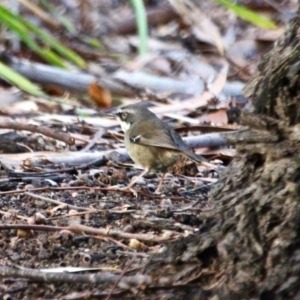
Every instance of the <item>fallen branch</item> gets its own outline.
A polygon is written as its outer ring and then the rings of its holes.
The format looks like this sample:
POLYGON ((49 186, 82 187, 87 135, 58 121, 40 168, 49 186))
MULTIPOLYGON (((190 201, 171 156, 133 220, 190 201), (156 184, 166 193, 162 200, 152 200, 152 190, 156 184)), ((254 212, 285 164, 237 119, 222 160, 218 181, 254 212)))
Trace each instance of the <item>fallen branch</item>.
POLYGON ((20 229, 27 230, 40 231, 55 232, 65 230, 70 231, 74 233, 78 233, 82 234, 82 233, 94 235, 99 235, 116 238, 125 239, 136 239, 144 242, 155 243, 160 243, 172 240, 174 238, 169 238, 157 236, 152 234, 136 234, 128 233, 117 230, 111 229, 109 230, 105 228, 95 228, 83 225, 77 224, 73 224, 67 227, 50 226, 38 225, 16 224, 0 224, 0 231, 3 230, 20 229))
POLYGON ((40 133, 46 136, 65 142, 66 144, 70 146, 74 144, 76 140, 67 133, 49 128, 30 124, 23 123, 19 123, 15 121, 7 120, 4 119, 0 120, 0 128, 9 129, 19 130, 23 130, 38 133, 40 133))
POLYGON ((103 87, 110 90, 111 93, 116 96, 133 96, 137 93, 123 84, 109 78, 98 78, 94 75, 80 72, 76 72, 65 70, 59 68, 38 63, 33 63, 27 60, 9 56, 5 51, 0 54, 0 60, 7 64, 10 67, 30 80, 46 85, 57 85, 72 91, 88 93, 89 88, 92 83, 101 85, 103 87))
MULTIPOLYGON (((136 95, 143 90, 148 89, 155 93, 162 92, 186 93, 193 95, 200 95, 204 90, 204 84, 202 80, 183 80, 166 77, 157 76, 143 72, 130 72, 122 70, 117 70, 110 78, 108 75, 100 78, 93 75, 80 72, 69 71, 38 63, 32 63, 23 59, 19 59, 15 57, 9 56, 3 51, 0 55, 0 60, 16 71, 29 79, 41 84, 50 85, 57 85, 72 91, 88 93, 89 88, 91 84, 98 84, 102 87, 109 90, 114 95, 131 97, 136 95)), ((224 84, 223 94, 230 96, 242 93, 243 83, 236 88, 236 84, 228 82, 224 84)), ((173 109, 169 104, 167 109, 173 109)))
POLYGON ((0 266, 0 277, 22 278, 50 283, 58 282, 81 283, 93 284, 114 283, 119 282, 118 284, 123 288, 127 287, 128 288, 133 287, 137 288, 143 284, 147 285, 151 284, 153 280, 152 280, 151 276, 144 275, 124 276, 120 278, 120 275, 116 275, 108 273, 104 274, 90 274, 86 275, 82 274, 72 274, 64 272, 62 273, 56 273, 44 272, 34 269, 21 269, 14 267, 10 267, 0 266))

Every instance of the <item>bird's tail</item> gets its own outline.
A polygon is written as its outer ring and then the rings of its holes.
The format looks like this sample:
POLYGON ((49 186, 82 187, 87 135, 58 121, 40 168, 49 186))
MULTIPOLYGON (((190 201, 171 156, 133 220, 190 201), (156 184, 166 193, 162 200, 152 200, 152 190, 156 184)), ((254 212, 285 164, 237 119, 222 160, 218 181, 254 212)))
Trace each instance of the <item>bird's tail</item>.
POLYGON ((216 166, 208 162, 208 160, 203 157, 192 152, 185 150, 187 151, 183 151, 182 154, 194 161, 198 162, 205 166, 206 167, 214 169, 216 168, 216 166))
POLYGON ((203 157, 192 152, 186 150, 186 151, 181 152, 184 154, 184 155, 197 162, 208 162, 208 160, 207 160, 203 157))

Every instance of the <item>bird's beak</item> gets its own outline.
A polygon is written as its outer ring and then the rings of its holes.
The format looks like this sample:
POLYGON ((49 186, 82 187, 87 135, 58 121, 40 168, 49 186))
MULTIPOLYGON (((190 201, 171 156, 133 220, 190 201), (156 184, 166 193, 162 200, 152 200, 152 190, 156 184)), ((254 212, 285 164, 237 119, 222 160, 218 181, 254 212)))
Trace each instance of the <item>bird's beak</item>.
POLYGON ((110 118, 110 119, 113 118, 115 119, 116 118, 116 114, 117 110, 114 106, 113 108, 106 109, 103 111, 102 112, 104 116, 110 118))
POLYGON ((108 113, 104 115, 111 119, 116 119, 116 114, 111 113, 108 113))

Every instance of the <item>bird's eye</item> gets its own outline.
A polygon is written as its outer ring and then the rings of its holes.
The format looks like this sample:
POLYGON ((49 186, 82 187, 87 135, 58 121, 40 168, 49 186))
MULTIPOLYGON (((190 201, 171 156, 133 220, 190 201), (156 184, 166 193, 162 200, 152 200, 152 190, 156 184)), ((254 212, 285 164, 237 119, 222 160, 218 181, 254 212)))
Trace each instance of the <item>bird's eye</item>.
POLYGON ((128 114, 129 113, 124 112, 120 112, 117 114, 121 120, 125 120, 127 118, 128 114))

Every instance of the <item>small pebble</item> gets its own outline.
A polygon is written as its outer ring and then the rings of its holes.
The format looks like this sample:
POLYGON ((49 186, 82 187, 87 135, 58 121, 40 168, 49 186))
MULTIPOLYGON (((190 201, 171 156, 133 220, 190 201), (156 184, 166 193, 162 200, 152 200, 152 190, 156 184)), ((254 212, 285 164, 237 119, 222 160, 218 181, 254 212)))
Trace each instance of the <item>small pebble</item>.
POLYGON ((172 208, 173 206, 172 201, 169 199, 162 199, 161 204, 160 202, 160 207, 163 208, 172 208))
POLYGON ((149 190, 154 192, 156 190, 156 186, 154 184, 150 183, 147 185, 147 186, 149 190))
POLYGON ((134 232, 134 229, 132 225, 129 224, 127 225, 123 228, 124 233, 125 232, 130 233, 134 232))

